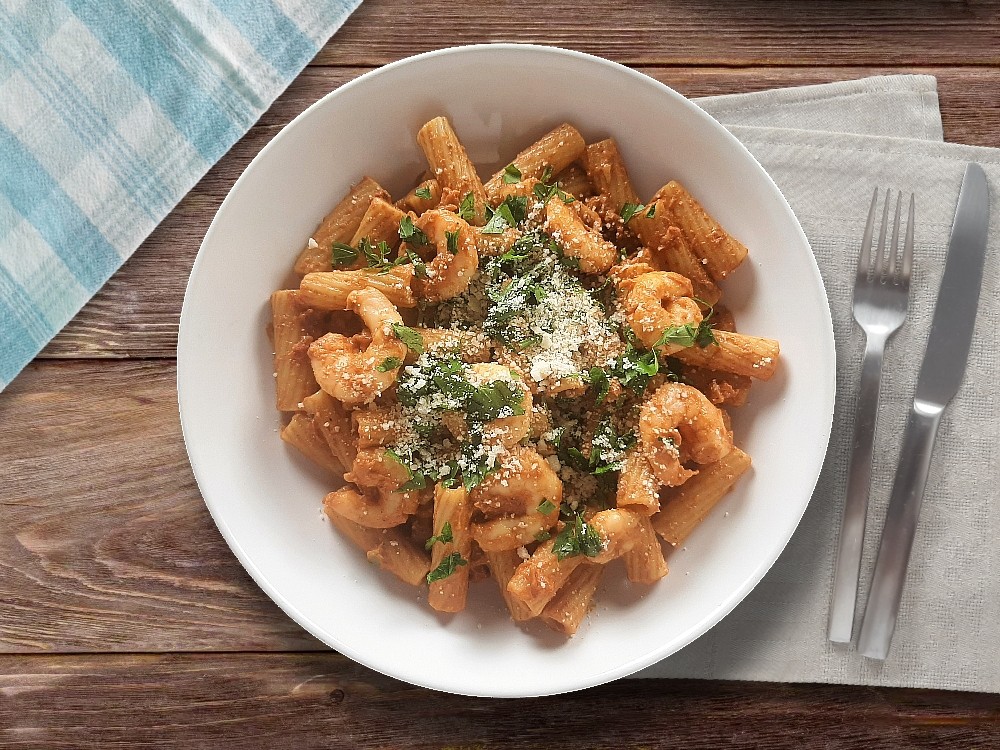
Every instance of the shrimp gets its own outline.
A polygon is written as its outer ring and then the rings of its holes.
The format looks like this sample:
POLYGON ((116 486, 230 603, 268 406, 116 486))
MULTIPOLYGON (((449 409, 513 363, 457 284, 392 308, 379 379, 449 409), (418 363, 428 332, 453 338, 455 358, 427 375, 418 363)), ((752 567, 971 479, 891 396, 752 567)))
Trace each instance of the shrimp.
POLYGON ((535 541, 540 534, 551 528, 557 521, 563 490, 562 482, 548 462, 533 449, 517 446, 496 461, 502 467, 490 474, 469 495, 475 507, 487 520, 472 524, 473 537, 484 551, 510 550, 535 541))
POLYGON ((647 262, 638 258, 629 258, 613 266, 608 273, 614 287, 617 297, 623 305, 638 279, 647 274, 659 270, 647 262))
POLYGON ((616 247, 586 225, 576 211, 559 199, 551 199, 546 203, 544 228, 561 246, 566 256, 576 258, 579 262, 581 271, 590 274, 599 274, 607 272, 618 258, 618 251, 616 247))
MULTIPOLYGON (((668 328, 690 324, 697 325, 702 321, 702 314, 697 303, 693 298, 692 282, 678 273, 659 271, 644 273, 635 279, 625 301, 626 316, 633 331, 646 347, 653 347, 668 328)), ((668 355, 683 348, 675 344, 663 344, 660 350, 662 354, 668 355)))
MULTIPOLYGON (((466 290, 478 268, 478 256, 476 235, 466 221, 450 211, 438 209, 424 212, 413 224, 427 236, 436 254, 426 266, 426 278, 415 277, 414 286, 418 296, 431 302, 437 302, 457 296, 466 290)), ((415 248, 418 253, 423 249, 415 248)))
POLYGON ((725 422, 724 413, 715 406, 697 389, 680 383, 666 383, 658 388, 640 409, 639 432, 642 449, 648 459, 651 470, 660 483, 667 486, 678 486, 697 473, 684 467, 683 463, 690 461, 699 464, 708 464, 721 459, 733 449, 732 435, 725 422))
MULTIPOLYGON (((519 405, 523 413, 494 419, 484 425, 482 431, 484 444, 493 445, 499 444, 506 448, 511 448, 519 443, 530 434, 533 403, 530 391, 521 377, 515 371, 496 363, 486 362, 472 364, 468 370, 468 380, 473 386, 482 387, 500 381, 521 392, 522 396, 519 405)), ((469 428, 465 415, 459 412, 447 412, 441 415, 441 422, 456 439, 464 442, 468 436, 469 428)))
POLYGON ((402 324, 402 318, 391 302, 378 290, 367 288, 351 292, 347 297, 348 306, 360 317, 367 328, 371 343, 364 347, 364 340, 329 332, 309 345, 308 353, 315 378, 322 389, 343 404, 354 405, 370 403, 395 383, 399 368, 406 356, 407 348, 395 335, 393 324, 402 324))
POLYGON ((344 479, 355 484, 361 491, 346 487, 329 494, 324 501, 324 507, 360 525, 372 528, 390 528, 402 524, 416 511, 421 499, 421 493, 416 491, 399 492, 398 488, 407 482, 410 475, 406 467, 392 458, 381 447, 359 450, 350 472, 344 475, 344 479))
POLYGON ((520 405, 522 410, 522 414, 496 418, 484 426, 484 437, 487 442, 499 441, 503 446, 510 448, 516 445, 530 434, 531 430, 532 398, 531 393, 523 379, 510 369, 496 363, 487 362, 470 365, 470 382, 474 385, 482 386, 499 381, 504 382, 519 390, 523 395, 520 405))

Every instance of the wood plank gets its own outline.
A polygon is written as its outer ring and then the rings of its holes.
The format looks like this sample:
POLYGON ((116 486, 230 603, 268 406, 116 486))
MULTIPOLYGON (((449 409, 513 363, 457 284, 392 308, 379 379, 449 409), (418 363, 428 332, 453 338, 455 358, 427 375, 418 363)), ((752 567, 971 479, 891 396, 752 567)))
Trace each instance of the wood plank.
MULTIPOLYGON (((205 177, 151 235, 125 265, 44 351, 41 357, 171 357, 175 354, 177 325, 187 277, 205 231, 229 189, 259 150, 291 119, 323 95, 365 71, 361 69, 313 68, 304 72, 239 143, 205 177)), ((1000 68, 917 68, 906 71, 937 75, 947 140, 978 145, 1000 146, 1000 108, 995 106, 995 93, 1000 87, 1000 68)), ((764 68, 742 69, 706 68, 653 68, 643 71, 690 96, 750 91, 855 78, 887 72, 884 68, 764 68)))
POLYGON ((0 652, 310 649, 322 647, 283 614, 252 582, 222 539, 201 500, 184 451, 175 397, 175 370, 172 361, 87 361, 32 364, 0 397, 0 573, 0 652))
POLYGON ((873 3, 866 0, 775 0, 763 4, 710 0, 678 0, 668 3, 651 3, 634 0, 594 0, 583 7, 574 0, 551 0, 545 3, 511 0, 478 13, 448 0, 424 0, 407 3, 404 13, 392 0, 366 0, 316 58, 318 63, 344 65, 378 65, 441 46, 501 41, 552 44, 606 56, 626 64, 659 65, 725 64, 730 65, 864 65, 997 64, 999 45, 996 26, 999 4, 994 0, 959 3, 928 0, 900 3, 873 3))
POLYGON ((994 748, 1000 740, 998 697, 955 692, 695 681, 627 680, 573 694, 541 699, 487 700, 447 695, 405 685, 363 668, 334 653, 256 655, 241 654, 0 657, 0 744, 7 748, 188 747, 237 748, 426 748, 481 749, 625 747, 706 749, 724 747, 808 750, 815 748, 994 748))

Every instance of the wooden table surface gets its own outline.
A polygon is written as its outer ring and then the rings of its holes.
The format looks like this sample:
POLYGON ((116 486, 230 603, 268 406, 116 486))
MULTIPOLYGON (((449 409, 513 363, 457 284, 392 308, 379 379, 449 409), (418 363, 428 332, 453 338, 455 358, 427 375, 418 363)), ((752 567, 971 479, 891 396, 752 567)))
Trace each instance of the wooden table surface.
POLYGON ((327 92, 377 66, 422 51, 457 44, 493 41, 539 42, 583 50, 635 67, 688 95, 741 92, 899 72, 937 75, 946 140, 1000 147, 1000 1, 933 2, 686 0, 641 3, 603 0, 509 0, 480 6, 436 0, 367 0, 244 138, 194 188, 88 306, 0 397, 0 747, 476 748, 719 747, 829 748, 1000 747, 1000 697, 942 691, 721 682, 629 680, 557 698, 498 701, 444 695, 393 681, 329 651, 294 624, 256 587, 228 549, 203 506, 184 452, 176 410, 174 361, 178 318, 187 275, 207 226, 234 181, 253 157, 290 119, 327 92))

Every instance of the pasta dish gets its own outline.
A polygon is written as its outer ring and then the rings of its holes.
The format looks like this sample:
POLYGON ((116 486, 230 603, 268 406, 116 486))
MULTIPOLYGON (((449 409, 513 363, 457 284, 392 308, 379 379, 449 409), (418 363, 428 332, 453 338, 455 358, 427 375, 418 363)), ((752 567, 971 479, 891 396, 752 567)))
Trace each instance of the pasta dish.
POLYGON ((325 495, 324 514, 372 563, 412 585, 426 587, 429 606, 444 613, 463 610, 471 581, 493 579, 515 621, 539 620, 569 637, 576 632, 593 602, 602 575, 614 560, 631 582, 651 585, 668 573, 664 549, 680 545, 750 466, 750 457, 734 445, 728 411, 746 403, 752 379, 768 380, 778 367, 779 345, 773 340, 737 332, 732 313, 721 304, 720 283, 744 261, 748 252, 677 181, 669 181, 647 201, 640 201, 613 138, 587 143, 574 126, 563 124, 529 146, 484 183, 446 117, 436 117, 416 134, 429 166, 409 193, 395 201, 372 177, 362 178, 319 224, 293 265, 299 284, 271 296, 277 408, 288 416, 280 437, 345 485, 325 495))

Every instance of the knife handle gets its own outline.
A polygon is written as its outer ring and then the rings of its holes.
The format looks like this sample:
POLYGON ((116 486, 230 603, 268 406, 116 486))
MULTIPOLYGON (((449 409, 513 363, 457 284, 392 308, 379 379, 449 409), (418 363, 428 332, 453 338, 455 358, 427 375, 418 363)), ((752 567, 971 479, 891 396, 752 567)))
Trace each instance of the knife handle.
POLYGON ((887 657, 898 613, 937 430, 944 406, 915 400, 907 421, 897 468, 859 640, 859 652, 866 657, 883 660, 887 657))

